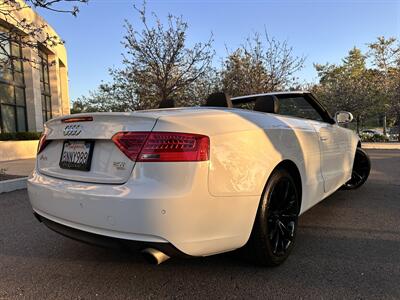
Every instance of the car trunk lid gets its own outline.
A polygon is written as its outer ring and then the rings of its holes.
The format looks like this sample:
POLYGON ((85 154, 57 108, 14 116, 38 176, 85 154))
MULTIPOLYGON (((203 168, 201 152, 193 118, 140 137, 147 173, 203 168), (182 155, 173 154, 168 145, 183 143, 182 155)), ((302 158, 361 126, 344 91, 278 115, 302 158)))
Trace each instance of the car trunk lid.
POLYGON ((133 170, 135 162, 129 159, 115 144, 111 139, 117 132, 126 131, 151 132, 156 122, 159 115, 150 113, 134 113, 105 113, 83 114, 54 119, 46 123, 45 133, 47 146, 38 154, 37 161, 37 165, 40 172, 46 175, 59 178, 84 182, 115 184, 121 184, 127 181, 133 170), (75 155, 80 157, 72 163, 68 160, 70 155, 75 155), (85 169, 84 162, 87 162, 85 169), (81 167, 79 170, 75 167, 81 167))

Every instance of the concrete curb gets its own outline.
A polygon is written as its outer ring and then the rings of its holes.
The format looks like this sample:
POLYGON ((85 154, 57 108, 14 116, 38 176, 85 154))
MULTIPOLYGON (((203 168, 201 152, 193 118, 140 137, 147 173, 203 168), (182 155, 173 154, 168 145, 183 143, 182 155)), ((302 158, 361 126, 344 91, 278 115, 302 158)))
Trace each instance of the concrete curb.
POLYGON ((27 188, 27 178, 29 177, 22 177, 24 178, 19 178, 15 179, 0 181, 0 194, 2 193, 11 192, 16 190, 25 189, 27 188))
POLYGON ((362 143, 362 148, 367 149, 376 149, 389 150, 393 150, 400 149, 400 143, 362 143))

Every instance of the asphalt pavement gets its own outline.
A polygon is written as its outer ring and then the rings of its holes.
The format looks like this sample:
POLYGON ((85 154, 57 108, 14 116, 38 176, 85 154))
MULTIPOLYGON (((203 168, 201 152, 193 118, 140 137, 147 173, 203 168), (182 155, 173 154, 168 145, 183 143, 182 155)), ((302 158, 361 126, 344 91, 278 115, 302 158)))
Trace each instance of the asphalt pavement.
POLYGON ((254 266, 232 254, 223 254, 205 258, 183 259, 172 259, 159 266, 149 265, 140 254, 100 248, 80 243, 63 237, 51 231, 33 217, 25 190, 0 195, 0 299, 129 299, 188 298, 192 299, 239 298, 307 298, 328 299, 332 298, 363 299, 400 299, 400 150, 368 150, 372 160, 372 172, 366 184, 357 191, 338 191, 301 216, 296 246, 291 256, 283 265, 275 268, 263 268, 254 266))

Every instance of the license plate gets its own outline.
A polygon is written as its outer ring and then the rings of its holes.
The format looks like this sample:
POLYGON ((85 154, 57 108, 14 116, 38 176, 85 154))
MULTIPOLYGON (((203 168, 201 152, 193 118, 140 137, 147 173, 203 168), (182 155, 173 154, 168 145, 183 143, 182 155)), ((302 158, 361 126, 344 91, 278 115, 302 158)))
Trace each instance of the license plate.
POLYGON ((92 154, 93 153, 94 143, 93 141, 64 141, 63 148, 59 164, 60 168, 77 170, 86 171, 90 171, 92 154))

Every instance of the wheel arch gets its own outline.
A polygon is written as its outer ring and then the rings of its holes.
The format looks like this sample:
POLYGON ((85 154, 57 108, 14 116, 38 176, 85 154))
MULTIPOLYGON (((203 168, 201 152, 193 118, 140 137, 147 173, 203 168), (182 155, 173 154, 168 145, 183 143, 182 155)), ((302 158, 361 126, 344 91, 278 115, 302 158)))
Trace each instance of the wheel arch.
MULTIPOLYGON (((298 167, 297 167, 296 163, 289 159, 284 159, 286 160, 281 161, 273 168, 265 182, 260 198, 258 204, 259 205, 262 198, 264 194, 267 184, 275 170, 281 168, 289 172, 289 173, 293 178, 294 180, 299 193, 299 197, 300 201, 299 209, 301 212, 302 198, 303 190, 302 185, 302 181, 301 174, 298 167)), ((254 218, 254 222, 257 215, 257 212, 254 218)))
POLYGON ((300 172, 296 164, 291 160, 286 159, 282 161, 276 166, 272 172, 279 168, 282 168, 289 172, 291 176, 292 176, 295 182, 299 195, 300 203, 299 208, 301 211, 302 197, 302 191, 303 193, 302 184, 302 180, 300 172))
MULTIPOLYGON (((263 195, 264 195, 267 184, 275 170, 281 168, 287 171, 293 178, 295 182, 297 188, 299 192, 300 205, 299 206, 299 212, 301 211, 302 199, 303 190, 302 185, 302 181, 301 174, 298 167, 295 162, 289 159, 284 159, 286 160, 281 161, 273 168, 265 182, 264 187, 262 192, 258 203, 258 207, 259 207, 262 200, 263 195)), ((256 220, 258 212, 258 208, 257 211, 253 218, 253 224, 251 228, 251 230, 246 241, 246 246, 251 240, 251 235, 252 237, 254 231, 254 227, 256 220)))

